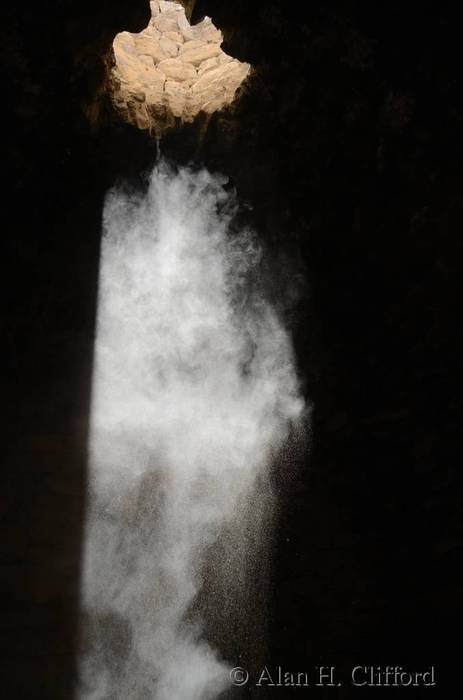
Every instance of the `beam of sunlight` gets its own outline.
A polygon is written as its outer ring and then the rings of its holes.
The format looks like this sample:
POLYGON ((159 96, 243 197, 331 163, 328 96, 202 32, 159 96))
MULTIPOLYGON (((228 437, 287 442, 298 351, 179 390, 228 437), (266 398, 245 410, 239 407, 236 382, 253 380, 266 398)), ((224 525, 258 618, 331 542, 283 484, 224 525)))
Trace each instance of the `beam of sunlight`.
MULTIPOLYGON (((224 190, 225 177, 184 168, 174 171, 162 161, 153 170, 147 193, 136 195, 118 187, 109 193, 105 203, 89 451, 90 478, 84 555, 79 700, 115 699, 200 700, 216 697, 229 684, 227 663, 222 659, 220 645, 210 642, 200 602, 201 591, 209 586, 231 596, 234 585, 243 587, 248 551, 239 556, 216 556, 214 568, 208 566, 208 552, 219 546, 224 531, 231 543, 228 550, 253 547, 252 542, 266 537, 258 504, 271 496, 266 475, 293 427, 301 424, 305 408, 299 392, 290 338, 273 307, 266 301, 259 270, 261 251, 255 235, 247 229, 236 234, 229 226, 238 207, 234 196, 224 190)), ((224 628, 213 638, 228 634, 224 628)))

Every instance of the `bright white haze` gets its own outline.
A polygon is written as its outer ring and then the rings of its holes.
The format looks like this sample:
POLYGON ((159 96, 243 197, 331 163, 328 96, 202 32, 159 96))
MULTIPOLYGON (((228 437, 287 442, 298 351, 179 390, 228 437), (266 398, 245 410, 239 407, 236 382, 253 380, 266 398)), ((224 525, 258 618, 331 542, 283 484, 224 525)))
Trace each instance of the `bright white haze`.
MULTIPOLYGON (((135 196, 122 188, 112 190, 105 200, 89 447, 89 491, 84 555, 79 700, 211 700, 229 687, 228 666, 207 639, 197 598, 206 582, 207 555, 224 530, 237 533, 236 547, 242 546, 243 520, 252 509, 256 485, 283 448, 291 426, 300 421, 304 408, 298 389, 290 339, 277 313, 265 299, 259 275, 260 249, 252 232, 231 233, 230 223, 236 210, 235 198, 223 189, 226 178, 185 168, 174 171, 162 161, 154 168, 147 193, 135 196)), ((242 577, 224 557, 221 571, 207 574, 225 582, 242 577)), ((249 551, 241 557, 244 568, 249 551)))

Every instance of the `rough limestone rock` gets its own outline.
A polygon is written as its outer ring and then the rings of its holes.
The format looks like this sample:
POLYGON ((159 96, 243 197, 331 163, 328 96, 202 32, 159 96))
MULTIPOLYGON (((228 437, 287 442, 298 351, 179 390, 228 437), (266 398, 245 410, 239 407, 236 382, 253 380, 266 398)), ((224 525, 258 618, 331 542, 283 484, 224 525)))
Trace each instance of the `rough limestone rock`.
POLYGON ((185 15, 180 13, 177 18, 179 29, 183 36, 186 41, 193 40, 195 35, 193 27, 189 23, 185 15))
POLYGON ((152 21, 156 15, 160 13, 160 9, 159 2, 156 0, 150 2, 150 6, 152 17, 152 21))
POLYGON ((175 42, 178 46, 182 45, 184 43, 184 39, 183 35, 179 32, 165 32, 163 36, 168 39, 175 42))
POLYGON ((179 82, 191 80, 195 80, 197 76, 196 69, 191 65, 182 61, 181 59, 165 59, 159 63, 159 68, 167 77, 179 82))
POLYGON ((181 53, 182 60, 190 63, 196 66, 198 66, 204 61, 220 54, 221 49, 218 45, 211 43, 206 43, 196 48, 183 50, 181 53))
POLYGON ((172 57, 176 57, 178 53, 178 44, 174 41, 165 35, 160 39, 159 45, 160 44, 161 51, 165 54, 172 57))
POLYGON ((212 57, 212 58, 204 60, 200 65, 198 68, 198 74, 200 77, 204 73, 214 68, 219 65, 219 57, 212 57))
POLYGON ((114 41, 115 66, 113 72, 113 102, 123 118, 143 129, 161 129, 170 122, 173 116, 191 122, 199 112, 213 113, 233 101, 237 89, 249 73, 250 66, 225 54, 221 48, 222 35, 207 16, 199 24, 191 26, 186 18, 184 7, 177 2, 165 0, 151 0, 151 18, 147 27, 138 34, 123 32, 117 35, 114 41))
POLYGON ((157 15, 154 19, 154 26, 162 32, 171 31, 176 31, 178 27, 178 23, 175 14, 172 18, 165 13, 157 15))
MULTIPOLYGON (((141 55, 147 55, 152 57, 156 63, 161 61, 165 55, 161 47, 160 42, 155 36, 139 35, 135 37, 134 45, 136 54, 141 55)), ((120 54, 124 52, 119 49, 116 54, 116 62, 118 62, 120 54)))

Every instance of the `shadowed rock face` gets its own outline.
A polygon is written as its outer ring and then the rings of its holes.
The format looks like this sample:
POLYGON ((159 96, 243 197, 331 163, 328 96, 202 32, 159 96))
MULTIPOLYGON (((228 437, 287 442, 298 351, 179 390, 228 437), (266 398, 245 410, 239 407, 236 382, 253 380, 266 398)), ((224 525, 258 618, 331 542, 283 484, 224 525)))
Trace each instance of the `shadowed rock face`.
POLYGON ((154 0, 150 3, 152 16, 148 26, 139 34, 124 32, 117 35, 114 42, 115 66, 113 73, 112 87, 114 104, 125 120, 142 129, 154 129, 158 132, 176 116, 184 122, 191 122, 200 111, 210 114, 233 101, 236 91, 250 70, 249 64, 240 62, 221 51, 222 35, 214 26, 209 18, 205 18, 195 26, 191 26, 186 18, 183 6, 178 3, 154 0))

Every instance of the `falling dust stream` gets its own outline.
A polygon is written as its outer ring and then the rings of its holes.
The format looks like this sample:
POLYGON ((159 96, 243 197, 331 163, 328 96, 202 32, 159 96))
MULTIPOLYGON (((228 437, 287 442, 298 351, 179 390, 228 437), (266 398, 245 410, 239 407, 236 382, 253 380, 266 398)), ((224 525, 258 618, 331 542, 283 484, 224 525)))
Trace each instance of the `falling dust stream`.
POLYGON ((237 232, 233 224, 238 206, 235 195, 224 188, 227 179, 202 169, 173 168, 160 158, 152 171, 146 192, 135 194, 122 186, 109 191, 105 201, 100 270, 89 446, 89 488, 84 543, 78 700, 213 700, 230 688, 229 665, 223 654, 228 645, 221 643, 236 616, 242 620, 244 602, 252 593, 249 570, 265 573, 265 541, 271 528, 272 490, 268 475, 292 430, 303 430, 305 407, 299 392, 291 340, 277 311, 266 299, 264 277, 259 274, 262 250, 255 234, 247 228, 237 232))

